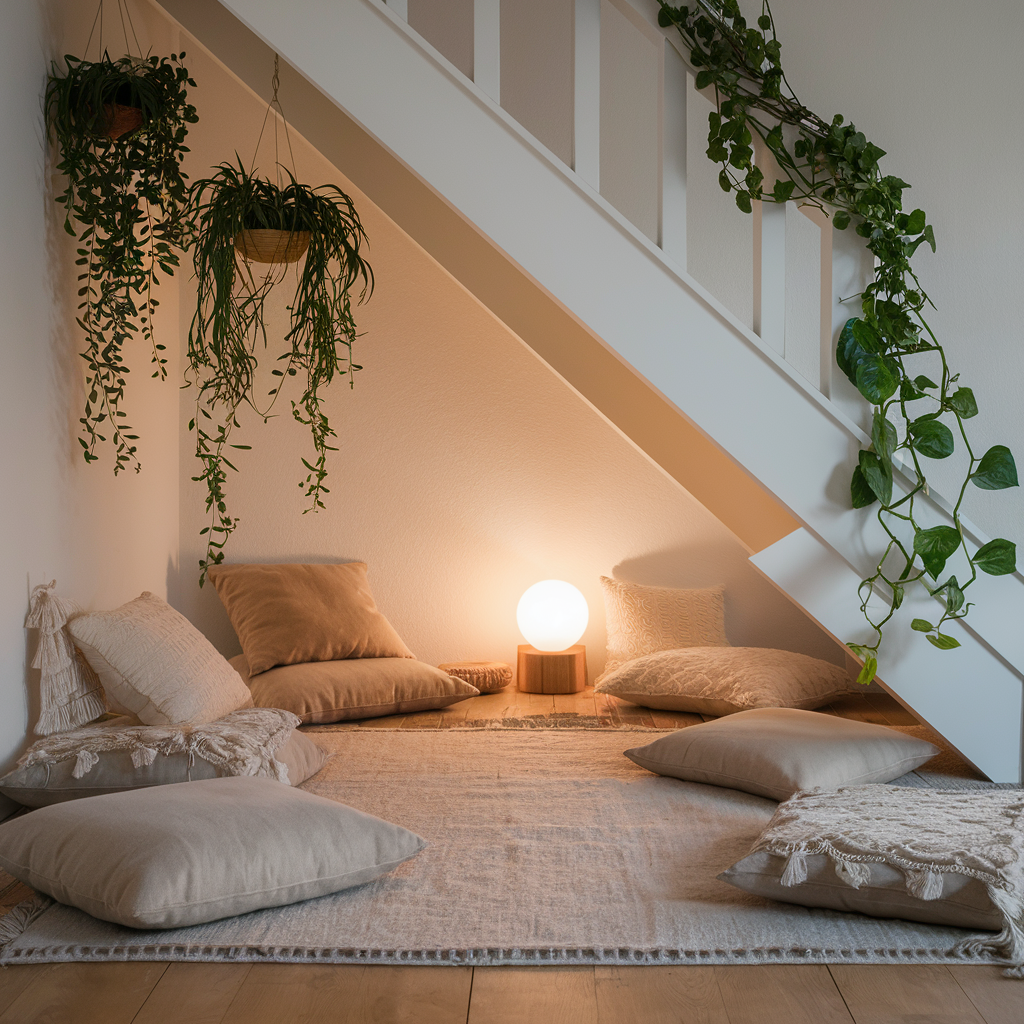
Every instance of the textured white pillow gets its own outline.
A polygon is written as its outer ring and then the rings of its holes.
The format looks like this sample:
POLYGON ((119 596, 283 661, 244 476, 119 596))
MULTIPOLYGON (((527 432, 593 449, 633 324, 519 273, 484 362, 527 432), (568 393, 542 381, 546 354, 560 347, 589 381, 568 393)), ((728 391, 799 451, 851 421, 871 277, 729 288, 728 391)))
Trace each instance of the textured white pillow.
POLYGON ((750 709, 771 707, 813 709, 849 692, 854 686, 846 669, 825 661, 797 653, 765 648, 691 647, 685 649, 660 652, 636 659, 603 676, 595 686, 596 690, 649 708, 722 716, 750 709))
POLYGON ((427 843, 412 832, 339 803, 267 779, 232 777, 162 786, 64 802, 39 809, 0 825, 0 867, 30 886, 101 919, 136 928, 172 928, 191 925, 320 896, 376 879, 423 849, 427 843))
POLYGON ((728 647, 724 618, 724 588, 687 589, 647 586, 601 577, 606 613, 607 635, 607 659, 604 672, 598 681, 625 663, 656 652, 689 647, 728 647))
POLYGON ((251 695, 239 676, 211 644, 185 617, 148 591, 113 611, 85 614, 70 620, 68 627, 75 642, 102 683, 108 702, 114 710, 135 715, 146 725, 197 724, 213 721, 240 707, 251 706, 251 695))

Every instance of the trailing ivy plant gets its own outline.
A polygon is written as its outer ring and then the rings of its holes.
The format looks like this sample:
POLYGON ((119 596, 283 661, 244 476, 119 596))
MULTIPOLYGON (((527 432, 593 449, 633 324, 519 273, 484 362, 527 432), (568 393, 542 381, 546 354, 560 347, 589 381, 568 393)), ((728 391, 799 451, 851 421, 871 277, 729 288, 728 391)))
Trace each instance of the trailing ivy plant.
POLYGON ((770 7, 765 1, 755 26, 747 24, 736 0, 699 0, 680 8, 660 0, 659 25, 677 28, 689 51, 698 90, 714 89, 715 109, 709 116, 708 158, 721 165, 719 182, 746 214, 755 202, 798 202, 824 210, 839 231, 852 226, 875 258, 874 278, 860 295, 860 313, 846 321, 835 352, 838 366, 874 408, 870 448, 862 450, 850 484, 853 508, 877 507, 877 518, 889 539, 873 573, 859 584, 861 609, 874 632, 874 642, 847 645, 865 661, 858 681, 868 683, 875 675, 883 628, 902 605, 908 586, 919 583, 943 603, 936 623, 915 618, 911 625, 940 650, 955 648, 960 643, 942 629, 945 622, 965 618, 971 605, 964 596, 980 570, 994 576, 1015 572, 1015 544, 999 537, 972 553, 964 535, 959 513, 969 484, 990 491, 1018 485, 1014 457, 1003 444, 977 455, 968 437, 965 423, 979 412, 974 394, 948 366, 946 354, 923 315, 930 302, 910 262, 923 243, 935 250, 935 235, 923 210, 903 211, 903 192, 911 186, 896 176, 882 174, 878 161, 886 154, 839 114, 827 123, 800 103, 786 80, 770 7), (928 492, 925 461, 952 456, 958 434, 969 461, 951 515, 952 525, 922 526, 916 518, 915 499, 928 492), (768 187, 752 147, 755 134, 762 140, 783 174, 768 187), (968 580, 944 572, 958 551, 971 574, 968 580), (939 369, 937 382, 921 372, 921 356, 939 369), (894 475, 894 461, 901 452, 903 478, 894 475))
POLYGON ((351 199, 335 184, 315 188, 299 183, 290 172, 283 188, 246 170, 236 154, 237 165, 223 162, 211 177, 194 182, 191 194, 198 228, 193 257, 199 299, 188 337, 189 374, 198 386, 197 413, 188 426, 195 431, 202 472, 192 479, 207 485, 206 507, 212 519, 202 531, 208 547, 200 563, 200 586, 209 567, 224 560, 224 546, 239 521, 226 510, 226 469, 236 470, 225 454, 228 448, 251 448, 229 441, 241 406, 247 405, 266 421, 286 379, 304 373, 304 390, 298 401, 291 401, 292 416, 311 430, 315 460, 301 459, 306 472, 302 483, 311 511, 324 507, 327 453, 336 434, 321 406, 321 391, 339 374, 347 374, 351 387, 354 372, 362 368, 352 361, 352 349, 357 333, 352 307, 353 291, 362 303, 373 291, 373 271, 360 252, 368 240, 351 199), (278 379, 264 407, 255 395, 259 348, 267 349, 268 338, 264 318, 267 296, 286 277, 287 265, 271 265, 264 275, 241 251, 243 231, 268 229, 289 233, 309 232, 309 244, 289 307, 290 327, 272 373, 278 379))
POLYGON ((184 64, 184 52, 166 57, 103 59, 93 62, 66 55, 64 72, 55 63, 48 81, 45 103, 48 128, 54 133, 61 158, 56 168, 67 177, 67 186, 57 200, 65 207, 65 230, 78 239, 77 259, 80 301, 77 322, 85 336, 86 400, 80 438, 86 462, 98 461, 97 446, 109 438, 115 449, 115 474, 131 466, 139 470, 135 434, 121 408, 128 371, 124 351, 138 334, 151 351, 155 377, 166 378, 165 346, 157 342, 153 330, 158 274, 172 275, 179 261, 176 249, 188 241, 190 223, 186 175, 181 171, 188 125, 197 121, 195 108, 187 101, 187 88, 195 85, 184 64), (117 136, 119 116, 133 109, 137 127, 117 136))

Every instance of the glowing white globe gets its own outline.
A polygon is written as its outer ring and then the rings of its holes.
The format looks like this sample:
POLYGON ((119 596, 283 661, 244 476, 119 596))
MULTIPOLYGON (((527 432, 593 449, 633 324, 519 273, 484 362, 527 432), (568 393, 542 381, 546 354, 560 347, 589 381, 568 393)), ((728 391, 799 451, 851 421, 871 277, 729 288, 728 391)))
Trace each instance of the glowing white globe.
POLYGON ((519 628, 527 642, 540 651, 553 652, 563 651, 577 643, 585 631, 589 617, 589 610, 583 594, 571 584, 557 580, 546 580, 533 585, 522 595, 517 608, 517 621, 519 628))

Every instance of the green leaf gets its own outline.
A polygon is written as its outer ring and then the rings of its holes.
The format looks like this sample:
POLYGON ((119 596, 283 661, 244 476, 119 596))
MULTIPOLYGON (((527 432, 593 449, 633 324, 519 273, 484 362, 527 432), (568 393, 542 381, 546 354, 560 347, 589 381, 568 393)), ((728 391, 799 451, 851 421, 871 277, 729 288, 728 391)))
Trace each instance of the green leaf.
POLYGON ((865 358, 858 364, 854 382, 862 395, 874 405, 881 405, 896 392, 899 382, 898 376, 899 372, 897 364, 891 358, 873 355, 865 358))
POLYGON ((932 631, 935 627, 929 621, 919 618, 912 619, 911 627, 913 630, 927 633, 932 631))
POLYGON ((752 212, 752 205, 749 193, 744 191, 739 191, 736 195, 736 206, 743 212, 749 214, 752 212))
POLYGON ((955 576, 952 576, 944 585, 936 590, 933 596, 945 595, 948 614, 953 615, 957 613, 963 607, 965 598, 962 589, 961 589, 955 576))
POLYGON ((844 230, 849 226, 851 218, 849 213, 843 210, 839 210, 833 217, 833 225, 836 230, 844 230))
POLYGON ((795 188, 795 182, 779 179, 774 183, 773 196, 776 203, 784 203, 788 201, 792 195, 795 188))
POLYGON ((883 505, 890 505, 892 498, 892 492, 893 480, 891 464, 882 461, 876 453, 862 450, 859 454, 859 469, 866 484, 883 505))
POLYGON ((853 471, 851 482, 851 502, 854 509, 866 507, 872 504, 876 499, 876 495, 867 482, 859 465, 853 471))
POLYGON ((708 69, 703 69, 696 76, 695 86, 697 90, 702 90, 712 84, 714 80, 714 72, 708 69))
POLYGON ((1006 575, 1014 572, 1016 568, 1015 559, 1016 544, 1012 542, 1001 538, 997 538, 983 545, 973 557, 972 562, 980 569, 990 575, 1006 575))
POLYGON ((885 460, 891 461, 898 443, 898 436, 896 428, 881 412, 876 410, 873 417, 872 430, 872 442, 877 454, 885 460))
POLYGON ((925 228, 923 233, 926 241, 928 242, 933 253, 936 251, 936 245, 934 233, 932 225, 928 224, 925 228))
POLYGON ((972 389, 965 387, 960 387, 947 401, 948 406, 962 418, 968 419, 978 415, 978 409, 972 389))
POLYGON ((868 655, 860 672, 857 677, 857 683, 864 685, 870 684, 874 678, 877 672, 877 658, 873 655, 868 655))
POLYGON ((723 169, 719 175, 719 184, 723 191, 730 192, 732 188, 732 183, 727 171, 723 169))
POLYGON ((961 646, 960 642, 954 638, 945 634, 939 633, 935 636, 929 635, 926 638, 932 645, 941 650, 950 650, 961 646))
POLYGON ((924 456, 934 459, 945 459, 954 452, 954 439, 951 431, 945 425, 934 419, 928 418, 921 418, 910 423, 908 429, 914 449, 924 456))
POLYGON ((928 376, 920 375, 914 379, 914 384, 920 389, 934 389, 939 386, 927 377, 928 376))
POLYGON ((924 230, 926 223, 926 215, 924 211, 920 209, 916 209, 909 215, 906 229, 906 233, 912 235, 920 234, 924 230))
POLYGON ((1014 459, 1009 449, 1002 445, 995 445, 987 451, 980 461, 977 469, 971 477, 975 485, 982 489, 995 490, 1018 486, 1018 479, 1014 459))
POLYGON ((926 571, 935 579, 940 575, 948 559, 959 547, 961 538, 957 530, 949 526, 942 525, 920 530, 915 534, 913 547, 915 552, 920 555, 926 571))

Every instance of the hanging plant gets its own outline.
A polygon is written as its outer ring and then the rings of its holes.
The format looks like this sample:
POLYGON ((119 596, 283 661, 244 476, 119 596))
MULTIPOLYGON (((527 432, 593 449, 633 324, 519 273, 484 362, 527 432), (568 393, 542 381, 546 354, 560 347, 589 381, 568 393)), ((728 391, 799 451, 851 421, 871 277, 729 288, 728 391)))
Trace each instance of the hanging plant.
POLYGON ((192 479, 205 483, 210 522, 201 532, 208 546, 200 565, 202 585, 208 568, 223 561, 225 543, 239 521, 227 512, 225 489, 226 469, 236 469, 225 455, 228 448, 248 449, 229 440, 241 406, 248 405, 266 421, 286 379, 304 373, 304 394, 290 405, 294 419, 310 428, 315 459, 301 459, 306 471, 302 484, 311 510, 324 508, 327 452, 337 450, 329 443, 336 435, 321 407, 321 391, 340 373, 353 379, 352 345, 358 335, 352 309, 352 294, 358 290, 357 303, 372 294, 373 272, 360 253, 367 239, 352 200, 335 184, 313 188, 299 183, 289 171, 284 187, 252 174, 239 162, 221 164, 212 177, 194 182, 192 194, 197 225, 194 262, 199 298, 189 334, 188 356, 190 375, 198 386, 196 417, 188 425, 196 434, 202 473, 192 479), (289 309, 290 327, 272 373, 278 379, 264 408, 255 393, 259 349, 269 346, 264 317, 267 296, 305 254, 289 309))
POLYGON ((125 56, 113 61, 106 53, 96 63, 66 55, 63 72, 55 63, 48 81, 45 104, 48 128, 53 132, 61 156, 56 168, 67 176, 67 187, 57 200, 65 209, 65 230, 78 239, 77 259, 80 301, 77 322, 85 335, 86 399, 80 439, 86 462, 98 461, 97 445, 109 439, 115 450, 114 474, 131 466, 139 470, 135 435, 121 408, 128 371, 125 350, 137 334, 151 351, 155 377, 166 378, 165 346, 157 342, 153 330, 158 274, 172 275, 179 262, 176 249, 186 243, 190 230, 187 179, 181 169, 188 125, 197 121, 195 108, 187 102, 187 88, 195 85, 183 63, 185 52, 161 58, 125 56))
POLYGON ((943 603, 936 623, 915 618, 911 625, 939 649, 954 649, 960 642, 941 630, 945 622, 967 616, 965 593, 980 571, 997 576, 1015 572, 1015 544, 1000 537, 971 552, 959 516, 968 484, 992 491, 1018 485, 1014 457, 1003 444, 976 455, 964 423, 979 412, 974 394, 948 366, 946 354, 922 313, 931 303, 910 263, 923 243, 935 250, 935 235, 923 210, 903 211, 903 192, 911 186, 896 176, 882 174, 878 162, 886 154, 839 114, 829 124, 801 104, 790 88, 781 65, 781 49, 767 0, 754 28, 746 23, 735 0, 701 0, 678 8, 660 0, 659 25, 676 27, 687 45, 699 90, 714 88, 716 109, 709 115, 708 158, 721 165, 720 186, 735 195, 738 209, 750 214, 754 201, 782 203, 792 200, 824 210, 839 231, 853 224, 875 259, 874 278, 860 295, 860 314, 849 319, 839 337, 836 356, 839 367, 873 408, 872 445, 861 453, 851 481, 851 504, 855 509, 878 505, 876 516, 889 539, 873 573, 859 584, 860 607, 874 633, 874 643, 846 645, 865 661, 858 680, 865 684, 874 678, 883 629, 902 604, 908 587, 919 583, 943 603), (955 449, 955 433, 963 442, 968 461, 949 525, 923 527, 916 518, 915 499, 928 491, 924 460, 949 458, 955 449), (752 139, 757 134, 784 174, 768 188, 755 160, 752 139), (970 573, 969 580, 943 574, 958 551, 970 573), (903 451, 903 481, 894 476, 894 457, 903 451), (926 359, 938 382, 922 372, 921 357, 926 359))

